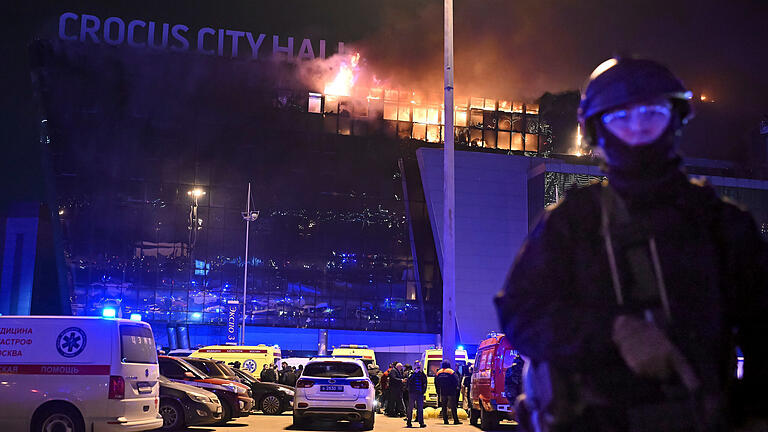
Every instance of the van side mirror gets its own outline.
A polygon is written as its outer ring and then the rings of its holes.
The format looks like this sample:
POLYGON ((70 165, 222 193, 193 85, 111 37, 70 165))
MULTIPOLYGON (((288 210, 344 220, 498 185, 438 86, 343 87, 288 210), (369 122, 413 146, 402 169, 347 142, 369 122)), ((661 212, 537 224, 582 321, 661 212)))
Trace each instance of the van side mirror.
POLYGON ((184 377, 187 378, 194 378, 194 374, 192 372, 188 371, 187 370, 184 374, 184 377))

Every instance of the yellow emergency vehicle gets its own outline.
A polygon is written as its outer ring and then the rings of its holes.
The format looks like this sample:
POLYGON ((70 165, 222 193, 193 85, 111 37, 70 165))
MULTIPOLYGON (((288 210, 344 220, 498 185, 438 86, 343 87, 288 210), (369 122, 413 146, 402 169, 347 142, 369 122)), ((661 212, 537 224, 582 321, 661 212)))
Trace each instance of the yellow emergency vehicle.
POLYGON ((334 347, 331 356, 336 357, 352 358, 359 359, 367 366, 370 364, 377 364, 374 351, 367 345, 341 345, 338 347, 334 347))
POLYGON ((228 364, 236 361, 240 362, 240 368, 249 372, 258 374, 262 369, 265 364, 279 365, 281 358, 281 351, 278 345, 269 346, 261 344, 254 346, 214 345, 202 347, 190 354, 190 357, 205 358, 209 358, 223 361, 228 364))
MULTIPOLYGON (((434 349, 427 349, 422 355, 421 361, 427 376, 427 389, 425 401, 425 406, 438 406, 438 400, 436 388, 434 384, 436 373, 440 368, 443 352, 442 348, 434 349)), ((452 367, 457 374, 467 365, 469 358, 466 350, 458 348, 455 352, 455 361, 452 367)))

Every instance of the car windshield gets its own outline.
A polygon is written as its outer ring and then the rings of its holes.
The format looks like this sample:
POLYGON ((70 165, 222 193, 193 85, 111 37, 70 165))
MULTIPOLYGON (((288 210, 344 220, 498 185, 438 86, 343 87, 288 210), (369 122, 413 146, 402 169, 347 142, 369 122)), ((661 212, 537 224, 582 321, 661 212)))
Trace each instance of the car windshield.
POLYGON ((301 376, 318 377, 331 377, 335 378, 354 377, 363 377, 365 376, 361 367, 354 363, 349 363, 337 361, 329 361, 325 362, 316 362, 307 364, 301 376))
POLYGON ((193 365, 187 361, 180 359, 176 359, 180 365, 184 368, 185 372, 191 372, 194 376, 194 378, 199 379, 203 379, 207 378, 206 374, 193 365))
POLYGON ((220 370, 227 376, 232 377, 237 377, 237 374, 227 365, 222 362, 216 362, 216 367, 220 370))
POLYGON ((211 377, 218 378, 225 378, 229 375, 225 374, 220 368, 216 367, 215 363, 202 360, 196 359, 187 358, 186 360, 206 374, 211 377))
MULTIPOLYGON (((432 377, 436 376, 437 371, 441 368, 442 360, 429 360, 427 363, 427 376, 432 377)), ((460 360, 456 361, 456 368, 459 372, 463 370, 463 368, 466 364, 466 360, 460 360)))

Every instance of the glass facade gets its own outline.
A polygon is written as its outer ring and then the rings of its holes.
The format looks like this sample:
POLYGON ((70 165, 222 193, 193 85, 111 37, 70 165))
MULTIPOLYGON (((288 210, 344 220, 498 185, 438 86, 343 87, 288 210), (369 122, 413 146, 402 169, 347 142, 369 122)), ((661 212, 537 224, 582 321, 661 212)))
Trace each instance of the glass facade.
MULTIPOLYGON (((424 209, 423 196, 411 193, 411 203, 404 200, 403 167, 413 160, 414 148, 383 133, 358 134, 355 122, 344 134, 344 116, 310 112, 330 108, 329 100, 292 87, 279 67, 196 56, 158 55, 59 43, 50 44, 36 77, 51 143, 55 186, 72 285, 72 308, 75 315, 98 315, 105 306, 117 306, 123 317, 139 312, 145 321, 162 323, 225 324, 227 301, 243 300, 244 270, 247 265, 246 322, 251 325, 334 329, 439 332, 441 303, 439 287, 416 272, 407 209, 424 209), (246 225, 241 213, 246 210, 248 183, 252 186, 251 208, 259 211, 258 219, 250 224, 248 259, 244 259, 246 225), (334 118, 336 131, 328 130, 328 118, 334 118)), ((420 267, 435 269, 434 251, 424 251, 431 258, 420 267)))
MULTIPOLYGON (((755 220, 758 229, 764 240, 768 241, 768 190, 754 189, 729 186, 713 186, 719 196, 729 199, 748 209, 755 220)), ((603 180, 607 177, 582 174, 555 172, 546 172, 544 180, 544 197, 545 207, 559 201, 570 188, 584 186, 594 182, 603 180)))

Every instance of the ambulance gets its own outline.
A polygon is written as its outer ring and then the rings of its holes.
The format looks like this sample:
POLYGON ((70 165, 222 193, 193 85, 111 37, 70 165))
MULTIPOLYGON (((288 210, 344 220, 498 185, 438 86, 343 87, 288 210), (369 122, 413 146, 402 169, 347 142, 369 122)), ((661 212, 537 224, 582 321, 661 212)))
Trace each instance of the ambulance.
MULTIPOLYGON (((438 404, 438 397, 434 381, 435 381, 436 372, 441 368, 443 349, 427 349, 422 355, 421 362, 427 375, 427 389, 425 401, 425 406, 432 406, 436 407, 438 404)), ((467 365, 469 358, 466 350, 458 348, 455 352, 455 362, 451 366, 457 373, 467 365)))
POLYGON ((372 364, 377 365, 374 351, 367 345, 340 345, 338 348, 334 347, 331 356, 336 357, 351 358, 360 359, 366 366, 366 367, 372 364))
POLYGON ((4 430, 38 432, 60 430, 78 432, 143 431, 163 427, 163 418, 158 414, 159 394, 159 373, 155 342, 151 328, 147 323, 123 319, 91 317, 49 316, 1 316, 0 321, 0 400, 3 406, 0 412, 0 424, 5 425, 4 430))
POLYGON ((254 346, 214 345, 200 348, 189 355, 189 357, 206 358, 223 361, 228 364, 236 361, 240 363, 240 368, 256 375, 260 372, 265 364, 280 365, 281 355, 281 351, 278 345, 269 346, 261 344, 254 346))

